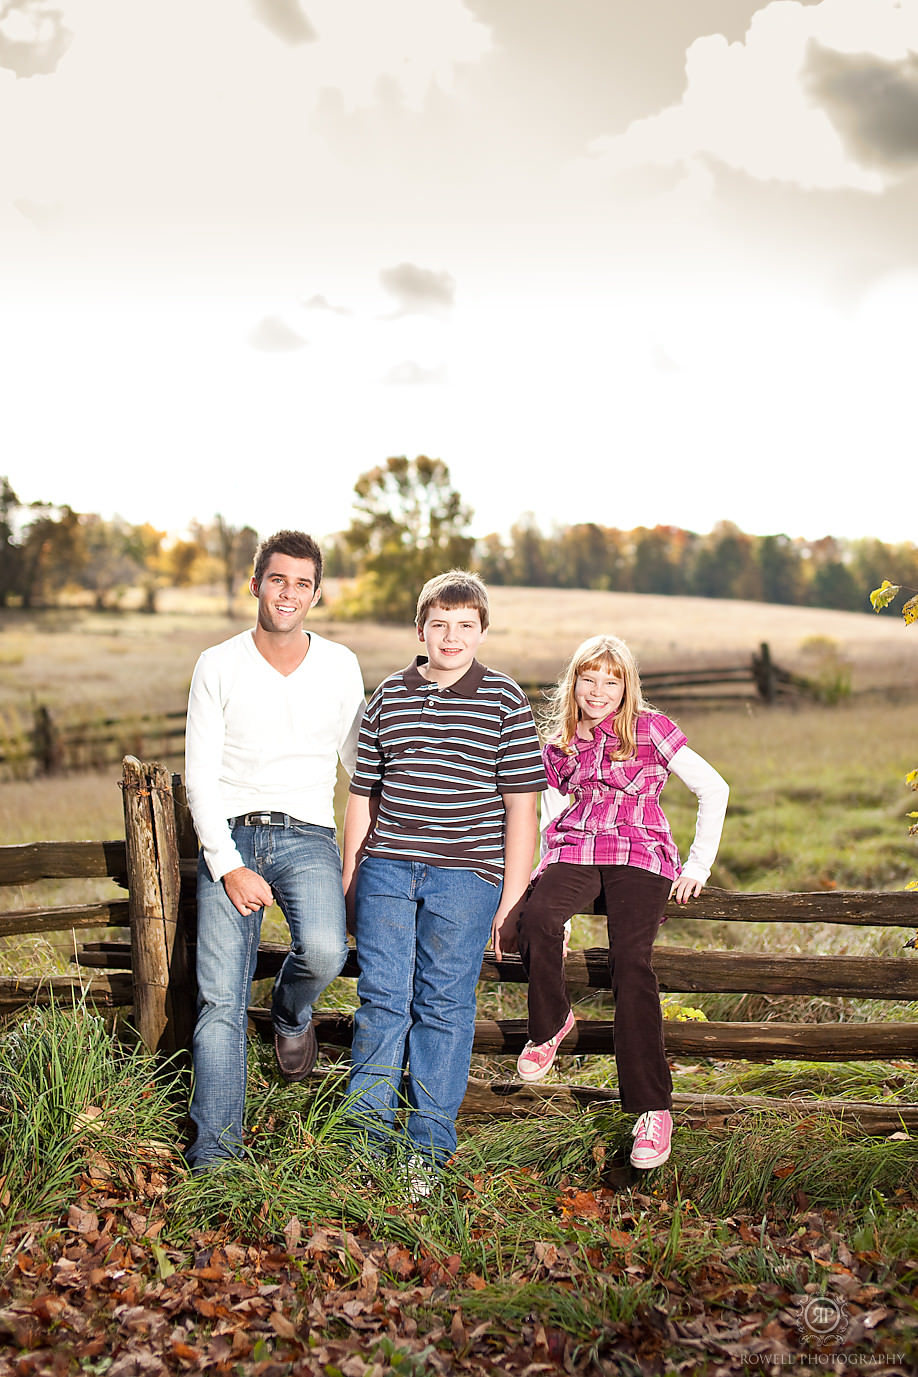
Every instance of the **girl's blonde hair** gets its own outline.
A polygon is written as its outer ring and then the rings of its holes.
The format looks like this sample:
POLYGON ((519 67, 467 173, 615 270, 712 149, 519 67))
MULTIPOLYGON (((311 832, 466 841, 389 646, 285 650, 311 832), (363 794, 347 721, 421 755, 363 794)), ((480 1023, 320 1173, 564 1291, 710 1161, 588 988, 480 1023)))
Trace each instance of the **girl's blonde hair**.
POLYGON ((578 647, 548 698, 547 708, 543 716, 543 729, 546 739, 558 746, 567 754, 573 754, 579 716, 574 694, 577 678, 584 673, 597 670, 620 677, 625 685, 622 701, 615 715, 615 730, 619 740, 619 748, 612 753, 612 759, 624 760, 633 757, 636 749, 635 720, 641 713, 651 710, 651 705, 643 699, 638 669, 634 657, 624 641, 612 635, 597 635, 586 640, 578 647))

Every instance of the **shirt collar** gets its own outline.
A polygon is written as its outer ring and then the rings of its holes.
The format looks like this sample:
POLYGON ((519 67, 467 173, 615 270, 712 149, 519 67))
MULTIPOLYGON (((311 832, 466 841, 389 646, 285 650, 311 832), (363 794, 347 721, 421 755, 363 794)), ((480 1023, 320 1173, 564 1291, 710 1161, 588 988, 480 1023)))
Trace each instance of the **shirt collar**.
POLYGON ((614 725, 614 715, 610 714, 607 718, 601 720, 594 728, 593 738, 589 740, 581 738, 577 735, 573 738, 578 750, 587 749, 596 744, 597 735, 612 737, 618 740, 614 725))
MULTIPOLYGON (((468 698, 474 697, 482 681, 487 668, 474 659, 462 678, 441 691, 468 698)), ((427 680, 420 672, 420 666, 427 664, 427 657, 419 655, 403 672, 403 681, 409 690, 415 692, 428 689, 435 686, 432 681, 427 680)))

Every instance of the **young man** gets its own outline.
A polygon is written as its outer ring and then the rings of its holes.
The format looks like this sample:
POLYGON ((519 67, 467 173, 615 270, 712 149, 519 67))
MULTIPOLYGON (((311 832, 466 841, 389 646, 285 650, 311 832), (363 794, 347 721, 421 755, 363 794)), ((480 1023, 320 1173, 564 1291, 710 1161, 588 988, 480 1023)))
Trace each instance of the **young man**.
POLYGON ((450 1158, 456 1146, 455 1117, 466 1090, 474 1032, 475 992, 485 944, 528 887, 537 835, 537 793, 546 787, 538 738, 526 696, 513 680, 482 665, 474 658, 490 622, 487 593, 478 577, 456 569, 427 582, 417 605, 417 635, 427 654, 385 681, 371 697, 361 733, 345 823, 344 881, 357 941, 360 1006, 355 1015, 350 1085, 352 1121, 366 1132, 371 1153, 392 1149, 396 1109, 405 1066, 407 1170, 414 1195, 428 1194, 436 1170, 450 1158))
POLYGON ((272 1013, 277 1061, 285 1079, 299 1081, 313 1068, 317 1053, 312 1013, 315 1000, 342 967, 346 954, 345 913, 333 807, 338 758, 350 774, 365 703, 361 672, 353 652, 304 629, 305 617, 319 599, 323 557, 315 541, 303 532, 283 530, 261 543, 249 588, 258 601, 256 627, 205 651, 199 658, 191 683, 186 732, 186 789, 201 847, 197 889, 197 953, 198 1015, 193 1048, 195 1083, 190 1114, 198 1133, 188 1155, 195 1171, 241 1154, 246 1075, 246 1013, 255 966, 264 907, 277 899, 290 927, 291 946, 273 987, 272 1013))

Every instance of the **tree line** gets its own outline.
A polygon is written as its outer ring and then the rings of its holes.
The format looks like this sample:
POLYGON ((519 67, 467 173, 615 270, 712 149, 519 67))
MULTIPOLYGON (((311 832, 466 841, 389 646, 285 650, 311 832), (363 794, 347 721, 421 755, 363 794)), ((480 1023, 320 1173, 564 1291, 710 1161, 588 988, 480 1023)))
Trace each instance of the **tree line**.
POLYGON ((97 610, 115 607, 128 590, 140 590, 144 609, 156 611, 156 592, 162 588, 201 584, 221 586, 230 609, 241 582, 248 578, 259 536, 251 526, 235 527, 218 514, 210 523, 192 522, 186 537, 175 539, 148 523, 132 524, 119 517, 105 519, 97 514, 76 512, 71 506, 40 502, 21 504, 7 477, 0 477, 0 608, 15 604, 27 609, 54 605, 76 593, 87 595, 97 610))
POLYGON ((345 595, 345 607, 355 614, 402 620, 411 610, 410 599, 423 580, 447 566, 468 564, 490 584, 728 598, 858 611, 869 610, 868 590, 893 568, 903 584, 918 587, 918 547, 909 543, 891 545, 875 539, 842 540, 828 535, 814 540, 783 534, 751 536, 730 521, 719 521, 707 535, 664 524, 627 530, 588 521, 543 530, 532 513, 523 514, 505 535, 470 536, 472 514, 452 486, 446 465, 422 455, 413 462, 399 456, 362 475, 357 484, 354 517, 349 528, 326 543, 328 571, 355 580, 345 595))
MULTIPOLYGON (((400 456, 361 474, 356 483, 351 526, 323 540, 327 574, 346 580, 335 607, 339 615, 401 621, 410 618, 418 588, 431 575, 451 566, 473 567, 488 583, 740 599, 858 611, 870 609, 867 593, 893 568, 901 584, 918 588, 918 547, 910 543, 891 544, 875 539, 802 538, 780 533, 756 537, 723 520, 704 535, 667 524, 626 530, 590 521, 543 530, 532 513, 523 514, 505 534, 472 535, 473 512, 452 485, 448 468, 440 459, 400 456)), ((157 590, 166 586, 221 585, 229 609, 250 573, 259 534, 250 526, 234 527, 219 514, 209 523, 194 522, 178 540, 146 523, 138 525, 47 503, 21 504, 7 479, 0 477, 0 606, 45 607, 81 591, 100 609, 116 605, 127 589, 140 589, 146 609, 155 611, 157 590)))

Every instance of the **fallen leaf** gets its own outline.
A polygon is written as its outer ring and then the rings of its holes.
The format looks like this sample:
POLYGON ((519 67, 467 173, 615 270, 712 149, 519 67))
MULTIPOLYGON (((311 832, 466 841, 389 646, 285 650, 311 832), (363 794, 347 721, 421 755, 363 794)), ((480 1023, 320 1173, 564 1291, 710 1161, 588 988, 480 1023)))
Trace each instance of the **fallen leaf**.
POLYGON ((467 1345, 467 1334, 464 1325, 461 1309, 457 1309, 453 1315, 450 1330, 450 1339, 455 1350, 460 1354, 464 1352, 467 1345))
POLYGON ((87 1210, 73 1203, 69 1208, 68 1215, 68 1227, 82 1235, 88 1235, 93 1234, 98 1236, 99 1230, 99 1216, 94 1210, 87 1210))
POLYGON ((291 1340, 295 1339, 297 1332, 296 1328, 292 1322, 279 1311, 273 1310, 267 1320, 278 1336, 287 1340, 291 1340))
POLYGON ((302 1226, 298 1217, 293 1215, 284 1228, 283 1233, 288 1252, 292 1253, 300 1241, 302 1234, 302 1226))

